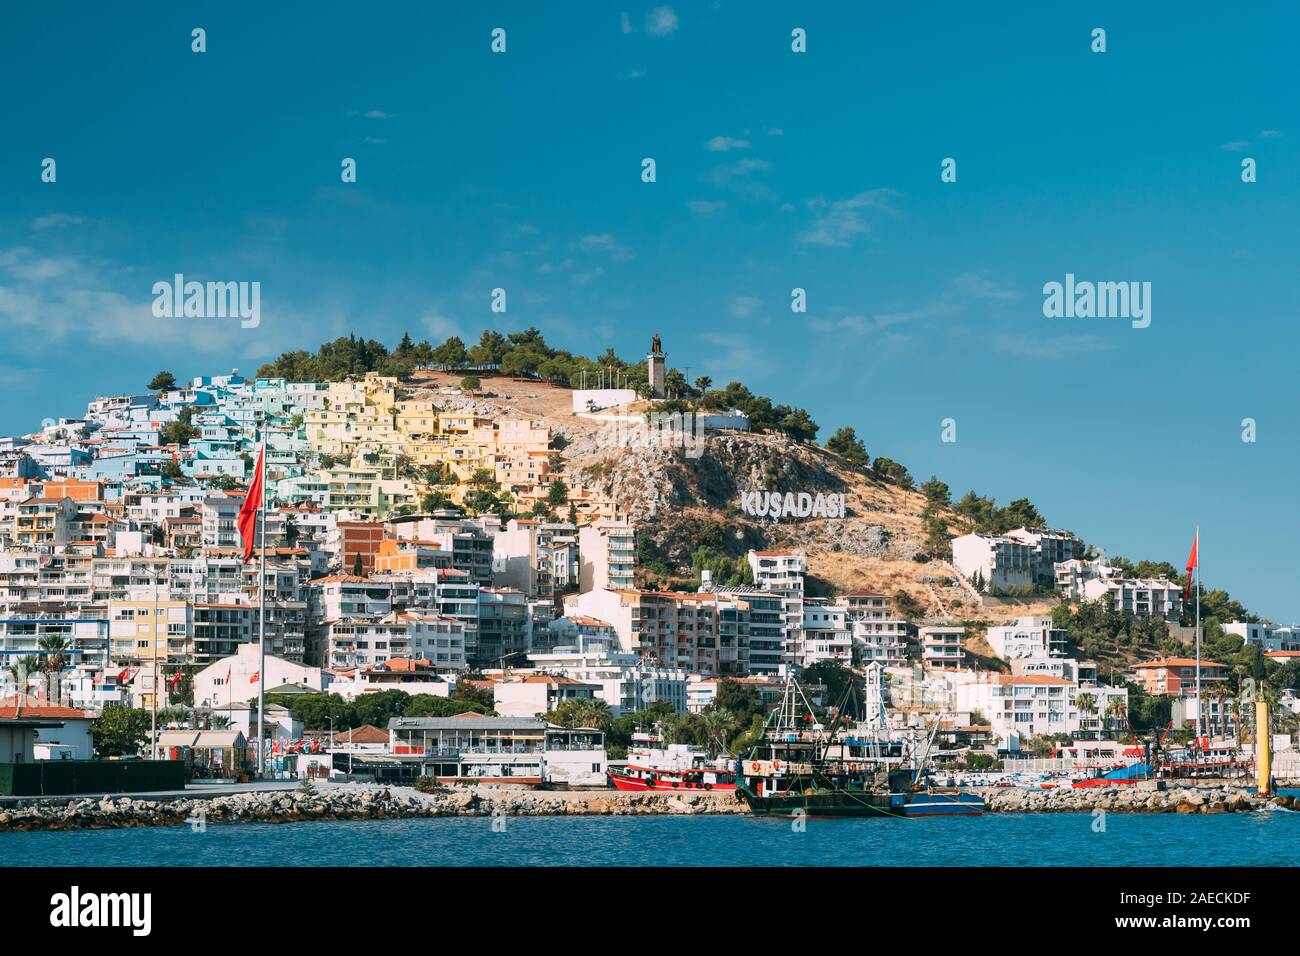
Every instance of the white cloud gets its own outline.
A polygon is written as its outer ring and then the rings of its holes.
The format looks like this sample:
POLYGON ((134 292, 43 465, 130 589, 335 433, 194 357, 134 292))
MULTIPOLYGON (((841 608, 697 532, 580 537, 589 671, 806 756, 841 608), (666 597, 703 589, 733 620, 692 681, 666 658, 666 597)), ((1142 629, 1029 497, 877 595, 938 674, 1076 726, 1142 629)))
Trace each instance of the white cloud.
POLYGON ((86 222, 82 217, 70 214, 58 213, 54 213, 38 217, 31 221, 30 226, 33 230, 41 230, 68 225, 78 225, 86 222))
POLYGON ((1004 288, 994 281, 977 273, 965 273, 958 276, 954 281, 954 286, 959 293, 972 298, 1009 302, 1019 301, 1021 294, 1018 290, 1004 288))
POLYGON ((816 212, 816 217, 811 227, 797 234, 798 242, 833 247, 848 247, 855 237, 868 233, 871 225, 865 219, 864 211, 871 209, 890 210, 890 200, 898 194, 889 189, 878 189, 863 192, 847 198, 829 202, 820 196, 808 201, 808 207, 816 212))
POLYGON ((625 12, 620 14, 620 22, 621 32, 626 35, 632 33, 635 29, 632 24, 629 14, 625 12))
POLYGON ((729 301, 728 308, 732 315, 738 318, 746 318, 753 314, 761 303, 760 299, 750 296, 733 296, 729 301))
POLYGON ((661 37, 666 36, 676 31, 679 25, 678 17, 671 6, 660 6, 647 13, 645 20, 645 29, 648 34, 661 37))
POLYGON ((726 152, 735 149, 748 149, 752 145, 749 140, 720 135, 712 138, 705 143, 705 147, 708 151, 715 152, 726 152))
POLYGON ((585 252, 599 251, 607 253, 614 261, 629 261, 635 257, 632 252, 622 245, 611 234, 588 234, 578 241, 578 250, 585 252))
POLYGON ((726 201, 706 201, 696 200, 687 202, 688 208, 694 213, 698 215, 710 215, 726 207, 726 201))
POLYGON ((1113 341, 1094 335, 1060 336, 1035 336, 1003 334, 994 338, 993 345, 995 351, 1012 356, 1040 360, 1059 360, 1083 353, 1093 353, 1112 350, 1117 347, 1113 341))
POLYGON ((1280 131, 1272 129, 1265 129, 1260 132, 1260 137, 1268 139, 1281 138, 1283 134, 1280 131))
POLYGON ((1251 143, 1248 141, 1234 141, 1222 144, 1221 149, 1229 151, 1241 151, 1250 147, 1251 143))
POLYGON ((390 119, 395 118, 395 115, 381 110, 374 109, 368 111, 364 114, 365 118, 374 119, 390 119))

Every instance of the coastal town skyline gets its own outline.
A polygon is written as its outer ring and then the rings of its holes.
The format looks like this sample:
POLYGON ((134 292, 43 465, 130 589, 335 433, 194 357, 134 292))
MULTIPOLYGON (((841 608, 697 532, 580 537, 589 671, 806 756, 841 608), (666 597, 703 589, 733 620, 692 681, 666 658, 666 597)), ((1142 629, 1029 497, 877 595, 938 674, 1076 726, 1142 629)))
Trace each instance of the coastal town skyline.
POLYGON ((350 332, 386 341, 540 327, 554 346, 638 357, 647 333, 661 330, 674 344, 668 363, 808 408, 826 436, 851 425, 872 452, 1005 502, 1027 495, 1053 520, 1126 557, 1178 561, 1201 525, 1206 579, 1279 623, 1291 620, 1297 572, 1286 545, 1300 529, 1284 483, 1300 449, 1287 381, 1295 333, 1278 320, 1297 291, 1282 252, 1298 176, 1288 107, 1271 78, 1287 41, 1261 19, 1231 24, 1103 8, 1086 20, 1042 10, 1002 23, 947 8, 918 48, 913 14, 814 13, 800 17, 808 52, 791 52, 789 15, 770 5, 690 8, 651 4, 559 24, 523 6, 504 5, 467 22, 411 10, 407 36, 394 39, 364 10, 299 21, 291 14, 233 8, 206 19, 207 52, 191 52, 192 15, 163 9, 130 29, 95 11, 75 29, 18 10, 11 35, 35 37, 0 67, 18 97, 0 169, 8 186, 0 237, 0 346, 4 351, 0 433, 21 434, 166 367, 182 378, 237 367, 249 372, 281 352, 350 332), (180 271, 208 280, 261 282, 263 320, 258 327, 152 316, 150 287, 180 271), (1152 282, 1152 324, 1043 315, 1041 288, 1066 278, 1152 282), (1179 58, 1215 35, 1214 67, 1193 74, 1179 58), (158 156, 156 142, 204 142, 182 161, 158 156), (489 32, 508 28, 508 51, 492 55, 489 32), (357 159, 357 182, 339 182, 341 158, 357 159), (492 288, 510 292, 507 313, 490 311, 492 288), (559 101, 588 104, 574 119, 549 109, 559 101), (1259 181, 1241 182, 1242 158, 1259 161, 1259 181), (807 290, 808 312, 790 312, 791 289, 807 290), (57 182, 41 182, 42 158, 59 160, 57 182), (102 77, 89 88, 68 78, 89 67, 102 77), (345 51, 334 70, 318 65, 320 51, 345 51), (1104 54, 1089 49, 1097 25, 1109 31, 1104 54), (657 158, 657 182, 640 180, 645 156, 657 158), (1132 106, 1120 117, 1104 108, 1112 94, 1132 106), (981 103, 1004 104, 992 131, 981 103), (940 179, 946 157, 956 159, 956 182, 940 179), (947 418, 957 421, 957 442, 940 440, 947 418))

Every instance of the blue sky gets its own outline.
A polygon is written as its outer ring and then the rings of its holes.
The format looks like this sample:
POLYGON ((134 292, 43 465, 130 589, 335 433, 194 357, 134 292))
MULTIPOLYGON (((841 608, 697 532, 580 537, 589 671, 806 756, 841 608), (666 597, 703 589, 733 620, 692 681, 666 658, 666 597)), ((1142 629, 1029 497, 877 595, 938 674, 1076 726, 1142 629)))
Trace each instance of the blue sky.
POLYGON ((808 408, 824 431, 852 424, 870 451, 1002 501, 1028 495, 1052 521, 1117 554, 1182 562, 1199 522, 1205 579, 1280 622, 1300 618, 1294 544, 1300 535, 1293 485, 1300 461, 1296 405, 1300 107, 1294 95, 1300 16, 1282 3, 1233 14, 1201 3, 1141 12, 1122 4, 929 4, 907 11, 726 1, 709 4, 186 4, 135 4, 130 15, 63 2, 8 9, 0 42, 0 79, 6 92, 0 158, 0 434, 34 429, 42 417, 79 414, 93 396, 140 389, 160 367, 182 376, 242 368, 349 331, 394 342, 403 331, 432 340, 537 325, 553 344, 594 355, 608 345, 633 358, 660 332, 671 363, 808 408), (262 324, 152 317, 150 287, 178 271, 193 279, 261 281, 262 324), (1043 317, 1041 287, 1072 272, 1081 279, 1152 282, 1152 323, 1043 317), (790 289, 808 289, 808 313, 790 313, 790 289), (509 313, 489 312, 489 291, 507 289, 509 313), (342 157, 358 160, 358 183, 340 183, 342 157), (791 28, 807 29, 808 53, 790 52, 791 28), (190 30, 205 27, 209 52, 190 52, 190 30), (507 29, 507 54, 491 54, 489 32, 507 29), (40 182, 41 159, 57 159, 58 182, 40 182), (941 419, 957 419, 958 442, 940 442, 941 419), (1242 158, 1258 161, 1258 183, 1241 183, 1242 158), (1107 29, 1107 53, 1090 52, 1092 28, 1107 29), (957 183, 939 182, 944 157, 957 159, 957 183), (656 158, 658 182, 640 182, 644 156, 656 158), (1240 441, 1245 417, 1257 420, 1258 442, 1240 441))

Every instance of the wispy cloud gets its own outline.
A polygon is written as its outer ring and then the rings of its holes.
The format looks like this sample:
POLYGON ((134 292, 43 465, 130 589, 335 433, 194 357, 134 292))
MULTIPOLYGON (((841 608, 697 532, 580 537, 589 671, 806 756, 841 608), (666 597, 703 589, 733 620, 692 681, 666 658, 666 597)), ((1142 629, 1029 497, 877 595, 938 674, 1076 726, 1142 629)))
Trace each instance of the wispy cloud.
POLYGON ((748 139, 719 135, 712 138, 705 143, 706 150, 713 152, 726 152, 735 149, 749 149, 752 144, 748 139))
POLYGON ((30 226, 32 230, 42 230, 64 226, 80 225, 85 222, 84 218, 73 214, 53 213, 32 219, 30 226))
POLYGON ((590 234, 581 238, 577 245, 578 249, 583 252, 590 252, 595 251, 607 253, 612 260, 622 262, 631 260, 635 258, 634 254, 609 234, 590 234))
POLYGON ((798 242, 831 247, 848 247, 856 237, 869 233, 871 226, 866 217, 867 210, 892 211, 891 200, 899 195, 890 189, 882 188, 859 193, 848 198, 831 201, 819 196, 808 201, 807 206, 816 214, 811 227, 797 234, 798 242))
POLYGON ((754 199, 776 199, 776 194, 768 185, 755 178, 756 174, 767 171, 771 165, 767 160, 751 157, 747 157, 728 163, 724 163, 714 167, 704 175, 705 181, 715 186, 725 188, 739 195, 754 199))
POLYGON ((1272 129, 1265 129, 1260 132, 1260 137, 1267 139, 1281 138, 1283 134, 1280 131, 1272 129))
POLYGON ((1112 350, 1117 347, 1115 342, 1096 335, 1056 336, 1046 336, 1015 334, 1001 334, 994 337, 992 344, 995 351, 1007 355, 1038 360, 1056 361, 1084 353, 1093 353, 1112 350))
POLYGON ((761 300, 752 296, 734 296, 729 300, 728 307, 731 314, 738 318, 746 318, 753 314, 761 304, 761 300))
POLYGON ((679 23, 677 15, 672 7, 666 5, 655 8, 645 15, 645 29, 648 35, 660 37, 670 35, 678 29, 679 23))
POLYGON ((716 201, 695 200, 686 202, 688 207, 693 213, 700 215, 711 215, 721 210, 726 207, 726 202, 720 200, 716 201))
POLYGON ((1227 151, 1241 151, 1250 147, 1251 143, 1248 141, 1233 141, 1222 144, 1220 148, 1227 151))
POLYGON ((954 280, 954 287, 958 293, 971 298, 992 300, 1003 302, 1012 302, 1020 300, 1022 296, 1019 291, 1007 288, 979 273, 963 273, 954 280))

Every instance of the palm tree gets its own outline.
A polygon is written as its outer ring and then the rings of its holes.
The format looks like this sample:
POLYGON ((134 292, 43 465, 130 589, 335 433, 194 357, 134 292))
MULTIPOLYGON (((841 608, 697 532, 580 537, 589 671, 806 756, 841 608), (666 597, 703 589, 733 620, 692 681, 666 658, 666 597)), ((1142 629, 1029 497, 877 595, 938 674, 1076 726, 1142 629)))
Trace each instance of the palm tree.
MULTIPOLYGON (((1225 707, 1225 702, 1229 695, 1228 689, 1224 683, 1221 682, 1216 684, 1210 694, 1216 702, 1217 721, 1215 723, 1221 722, 1221 727, 1219 731, 1220 736, 1226 736, 1227 728, 1227 717, 1225 707)), ((1215 732, 1212 725, 1212 733, 1215 732)))
POLYGON ((730 735, 734 730, 735 716, 729 709, 718 707, 710 707, 702 711, 700 715, 708 736, 710 752, 715 755, 719 752, 727 752, 727 742, 730 735))
POLYGON ((1077 705, 1079 710, 1086 715, 1091 715, 1095 713, 1097 709, 1097 704, 1095 695, 1086 692, 1079 695, 1077 699, 1077 705))
POLYGON ((31 674, 36 673, 40 667, 39 658, 35 655, 25 655, 20 657, 12 664, 8 665, 6 669, 16 682, 16 694, 20 708, 26 705, 27 699, 27 687, 31 674))
POLYGON ((67 653, 70 649, 70 644, 66 638, 56 635, 49 635, 39 639, 38 645, 42 653, 42 668, 46 676, 47 697, 52 703, 59 704, 61 697, 61 680, 59 681, 56 698, 56 675, 60 675, 67 661, 67 653))
POLYGON ((1117 718, 1124 716, 1127 708, 1127 706, 1123 698, 1116 697, 1110 701, 1107 710, 1107 714, 1109 718, 1108 725, 1113 726, 1117 722, 1117 718))

